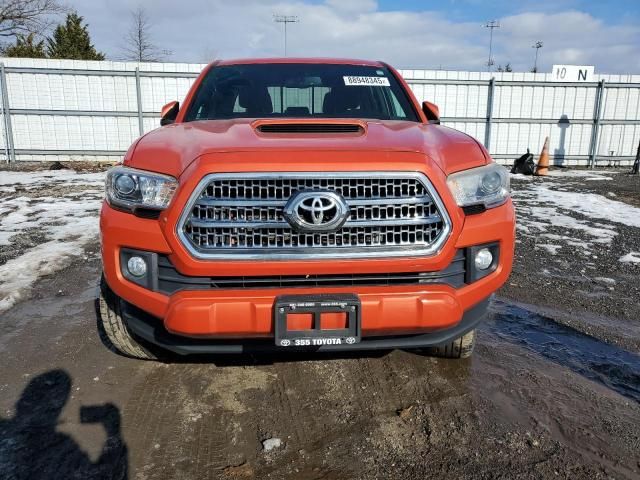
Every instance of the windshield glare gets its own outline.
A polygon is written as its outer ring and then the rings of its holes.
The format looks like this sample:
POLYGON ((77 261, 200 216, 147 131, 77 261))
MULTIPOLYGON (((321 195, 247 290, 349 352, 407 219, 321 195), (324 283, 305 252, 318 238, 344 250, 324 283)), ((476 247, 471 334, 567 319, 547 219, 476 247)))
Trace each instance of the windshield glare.
POLYGON ((386 67, 328 64, 250 64, 213 67, 202 82, 186 114, 185 121, 238 118, 271 118, 275 117, 300 118, 360 118, 419 121, 405 92, 390 71, 386 67))

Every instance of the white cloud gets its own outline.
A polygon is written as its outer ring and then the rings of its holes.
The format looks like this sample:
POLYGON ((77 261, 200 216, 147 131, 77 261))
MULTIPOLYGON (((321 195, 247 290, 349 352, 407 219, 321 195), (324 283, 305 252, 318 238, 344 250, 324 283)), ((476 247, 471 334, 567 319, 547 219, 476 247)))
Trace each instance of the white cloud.
POLYGON ((377 10, 378 4, 376 0, 326 0, 326 4, 335 10, 349 13, 353 13, 358 14, 377 10))
MULTIPOLYGON (((280 56, 283 52, 283 26, 273 22, 273 13, 298 16, 301 22, 287 26, 289 55, 357 57, 386 60, 398 67, 411 67, 483 70, 487 55, 488 33, 481 22, 455 22, 438 12, 380 11, 376 0, 327 0, 323 3, 307 3, 302 0, 289 1, 279 0, 192 0, 188 2, 176 2, 172 0, 140 0, 140 4, 146 8, 154 24, 154 36, 158 45, 173 52, 172 61, 208 61, 213 56, 228 58, 251 56, 280 56)), ((531 12, 501 18, 502 28, 496 31, 494 57, 497 64, 511 63, 517 70, 529 70, 533 61, 532 43, 542 39, 545 45, 540 53, 542 70, 549 70, 552 63, 596 64, 596 71, 605 73, 634 72, 640 70, 640 27, 633 25, 608 25, 586 13, 574 10, 549 13, 531 12)), ((128 10, 138 4, 125 0, 70 0, 88 21, 96 45, 112 57, 118 58, 121 34, 127 29, 126 19, 128 10)))

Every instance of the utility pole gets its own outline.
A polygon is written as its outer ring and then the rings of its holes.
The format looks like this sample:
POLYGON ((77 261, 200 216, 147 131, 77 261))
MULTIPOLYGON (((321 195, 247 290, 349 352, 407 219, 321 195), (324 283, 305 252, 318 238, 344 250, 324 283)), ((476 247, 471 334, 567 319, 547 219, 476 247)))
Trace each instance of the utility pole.
POLYGON ((543 43, 542 41, 538 41, 531 47, 536 49, 535 55, 534 66, 533 70, 532 71, 533 73, 537 73, 537 67, 538 55, 539 49, 543 47, 543 43))
POLYGON ((495 64, 494 63, 492 56, 493 29, 500 28, 500 24, 498 20, 492 20, 483 26, 490 29, 490 38, 489 53, 489 57, 487 63, 488 71, 491 71, 491 67, 495 64))
POLYGON ((279 23, 283 23, 284 27, 284 56, 287 57, 287 24, 292 23, 296 23, 300 21, 297 16, 278 15, 274 14, 273 17, 274 22, 279 23))

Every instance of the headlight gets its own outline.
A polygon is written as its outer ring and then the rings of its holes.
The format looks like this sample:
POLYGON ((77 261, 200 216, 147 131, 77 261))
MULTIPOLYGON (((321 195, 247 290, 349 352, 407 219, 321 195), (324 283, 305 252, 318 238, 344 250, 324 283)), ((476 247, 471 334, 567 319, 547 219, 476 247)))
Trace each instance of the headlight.
POLYGON ((447 183, 457 203, 460 207, 464 207, 472 205, 483 205, 487 208, 495 207, 504 203, 510 197, 510 180, 508 172, 504 167, 496 164, 491 164, 486 166, 475 168, 450 175, 447 179, 447 183))
POLYGON ((138 209, 163 210, 168 206, 178 185, 177 180, 172 177, 121 166, 109 169, 106 179, 106 199, 109 204, 125 211, 134 212, 138 209))

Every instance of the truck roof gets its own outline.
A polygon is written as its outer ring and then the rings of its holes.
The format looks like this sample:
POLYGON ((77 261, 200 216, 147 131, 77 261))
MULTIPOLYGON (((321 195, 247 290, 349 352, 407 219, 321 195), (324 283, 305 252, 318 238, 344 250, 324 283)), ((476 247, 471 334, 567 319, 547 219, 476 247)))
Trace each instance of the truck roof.
POLYGON ((306 64, 334 64, 361 65, 377 67, 384 67, 383 63, 379 61, 373 61, 356 59, 336 58, 320 58, 298 57, 274 57, 270 58, 251 58, 239 59, 219 60, 212 63, 216 65, 228 65, 251 64, 271 64, 275 63, 286 64, 284 63, 291 64, 299 63, 306 64))

